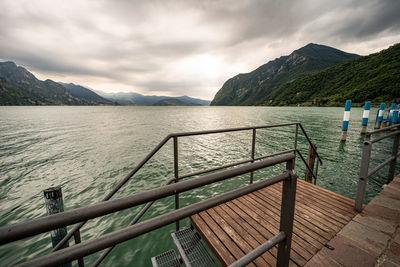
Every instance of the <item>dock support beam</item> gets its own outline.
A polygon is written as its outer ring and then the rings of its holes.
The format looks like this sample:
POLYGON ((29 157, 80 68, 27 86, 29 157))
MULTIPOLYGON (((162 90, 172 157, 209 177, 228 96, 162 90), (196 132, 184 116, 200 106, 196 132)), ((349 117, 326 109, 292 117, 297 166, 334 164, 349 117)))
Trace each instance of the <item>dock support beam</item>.
POLYGON ((347 137, 347 133, 350 116, 351 102, 351 100, 347 100, 345 105, 345 109, 344 114, 342 128, 342 132, 340 140, 341 142, 345 142, 347 137))
MULTIPOLYGON (((49 215, 59 213, 64 211, 62 192, 61 186, 55 186, 57 187, 52 187, 47 189, 43 191, 47 213, 49 215)), ((51 238, 53 249, 67 234, 67 229, 66 227, 62 227, 51 231, 50 234, 51 234, 51 238)), ((71 267, 71 263, 67 263, 62 265, 64 267, 71 267)), ((65 248, 69 246, 68 242, 61 248, 65 248)))
POLYGON ((360 133, 362 135, 364 135, 365 134, 367 129, 368 119, 370 111, 371 103, 370 101, 367 101, 364 106, 364 108, 362 120, 362 127, 360 133))
MULTIPOLYGON (((310 144, 309 147, 308 154, 307 163, 312 171, 314 171, 314 165, 316 156, 315 151, 317 150, 317 147, 314 143, 315 152, 314 150, 310 144)), ((306 168, 305 173, 305 181, 311 183, 312 183, 312 178, 313 178, 312 174, 308 168, 306 168)))

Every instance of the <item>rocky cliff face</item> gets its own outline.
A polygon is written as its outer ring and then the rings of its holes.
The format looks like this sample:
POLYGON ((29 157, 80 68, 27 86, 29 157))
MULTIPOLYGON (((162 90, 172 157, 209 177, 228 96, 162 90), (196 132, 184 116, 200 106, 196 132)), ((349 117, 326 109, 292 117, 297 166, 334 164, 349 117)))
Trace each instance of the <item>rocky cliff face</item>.
POLYGON ((252 72, 244 74, 240 74, 226 81, 222 87, 217 93, 210 105, 255 105, 264 104, 269 95, 282 85, 284 84, 306 76, 350 59, 360 57, 357 55, 348 53, 326 46, 314 44, 308 44, 308 45, 293 52, 289 55, 280 57, 261 66, 252 72))

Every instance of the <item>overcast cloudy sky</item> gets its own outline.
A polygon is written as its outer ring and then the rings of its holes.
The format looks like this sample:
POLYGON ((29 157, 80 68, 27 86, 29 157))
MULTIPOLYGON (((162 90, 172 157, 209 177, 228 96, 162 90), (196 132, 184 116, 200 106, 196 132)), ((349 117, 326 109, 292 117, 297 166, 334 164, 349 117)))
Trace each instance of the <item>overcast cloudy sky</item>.
POLYGON ((173 0, 148 1, 106 0, 70 0, 66 1, 50 0, 0 0, 0 61, 10 60, 25 67, 41 79, 49 78, 56 81, 71 82, 107 92, 130 91, 146 94, 171 95, 184 95, 212 99, 225 80, 239 73, 248 72, 274 58, 287 54, 311 42, 331 46, 349 52, 365 55, 382 50, 400 41, 400 0, 275 0, 262 1, 258 0, 187 1, 173 0))

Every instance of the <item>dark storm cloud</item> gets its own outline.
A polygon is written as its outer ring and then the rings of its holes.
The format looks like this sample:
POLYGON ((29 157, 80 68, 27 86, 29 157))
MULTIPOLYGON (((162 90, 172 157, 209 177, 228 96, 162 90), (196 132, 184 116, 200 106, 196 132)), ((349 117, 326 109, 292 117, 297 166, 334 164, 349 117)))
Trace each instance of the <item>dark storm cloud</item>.
POLYGON ((75 79, 89 81, 92 87, 98 86, 105 90, 104 80, 114 90, 129 90, 168 92, 172 94, 196 92, 197 96, 211 98, 226 79, 240 72, 249 71, 253 68, 275 58, 288 53, 310 42, 325 44, 355 53, 364 54, 377 51, 399 41, 400 35, 400 0, 344 0, 330 1, 308 0, 299 1, 289 0, 197 1, 170 0, 136 1, 121 0, 113 1, 35 1, 8 0, 0 2, 0 59, 12 60, 38 73, 68 78, 72 83, 75 79))

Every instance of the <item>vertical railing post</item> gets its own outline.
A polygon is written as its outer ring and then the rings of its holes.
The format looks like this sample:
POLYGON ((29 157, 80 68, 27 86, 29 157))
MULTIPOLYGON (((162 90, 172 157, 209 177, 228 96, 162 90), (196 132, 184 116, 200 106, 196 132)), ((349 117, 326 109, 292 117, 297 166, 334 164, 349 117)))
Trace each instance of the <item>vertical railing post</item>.
MULTIPOLYGON (((395 158, 390 162, 388 178, 387 183, 388 185, 393 179, 395 174, 395 170, 397 158, 399 144, 400 138, 400 133, 396 134, 393 141, 392 154, 391 156, 395 158)), ((400 127, 397 127, 398 130, 400 130, 400 127)))
MULTIPOLYGON (((179 182, 179 178, 178 159, 178 137, 176 136, 173 137, 174 147, 174 171, 175 183, 177 183, 179 182)), ((175 209, 179 209, 179 193, 175 194, 175 209)), ((177 221, 176 224, 176 231, 179 231, 179 221, 177 221)))
MULTIPOLYGON (((48 216, 54 214, 65 211, 64 210, 62 191, 61 186, 55 186, 57 187, 52 187, 47 189, 43 191, 45 200, 45 203, 48 216)), ((66 227, 62 227, 51 231, 50 234, 51 234, 51 238, 53 249, 67 234, 67 229, 66 227)), ((64 267, 71 267, 71 263, 67 263, 62 265, 64 267)), ((61 248, 65 248, 69 246, 68 242, 61 248)))
POLYGON ((293 160, 287 162, 286 168, 290 173, 290 178, 283 181, 282 194, 281 210, 280 225, 280 232, 284 232, 286 237, 284 241, 280 242, 278 246, 277 262, 277 266, 281 266, 285 267, 289 266, 290 254, 292 237, 294 216, 295 206, 296 190, 297 176, 293 168, 294 164, 293 160))
POLYGON ((372 144, 370 141, 370 136, 368 133, 365 139, 363 149, 361 161, 360 172, 358 183, 358 187, 356 196, 355 205, 355 209, 357 212, 361 212, 365 193, 366 189, 366 186, 368 178, 368 173, 372 144))
POLYGON ((294 155, 295 157, 293 161, 293 170, 295 167, 295 160, 297 155, 297 151, 298 137, 299 127, 299 123, 297 123, 296 126, 295 134, 294 145, 294 155))
MULTIPOLYGON (((81 243, 80 229, 79 231, 79 228, 76 232, 75 230, 74 236, 75 244, 77 244, 81 243)), ((78 266, 80 267, 84 267, 84 262, 83 258, 80 258, 76 261, 78 261, 78 266)))
MULTIPOLYGON (((257 129, 253 128, 252 135, 252 140, 251 157, 252 161, 251 161, 253 164, 255 157, 255 150, 256 134, 256 130, 257 129)), ((253 171, 251 171, 250 176, 250 184, 254 183, 253 182, 253 171)))

